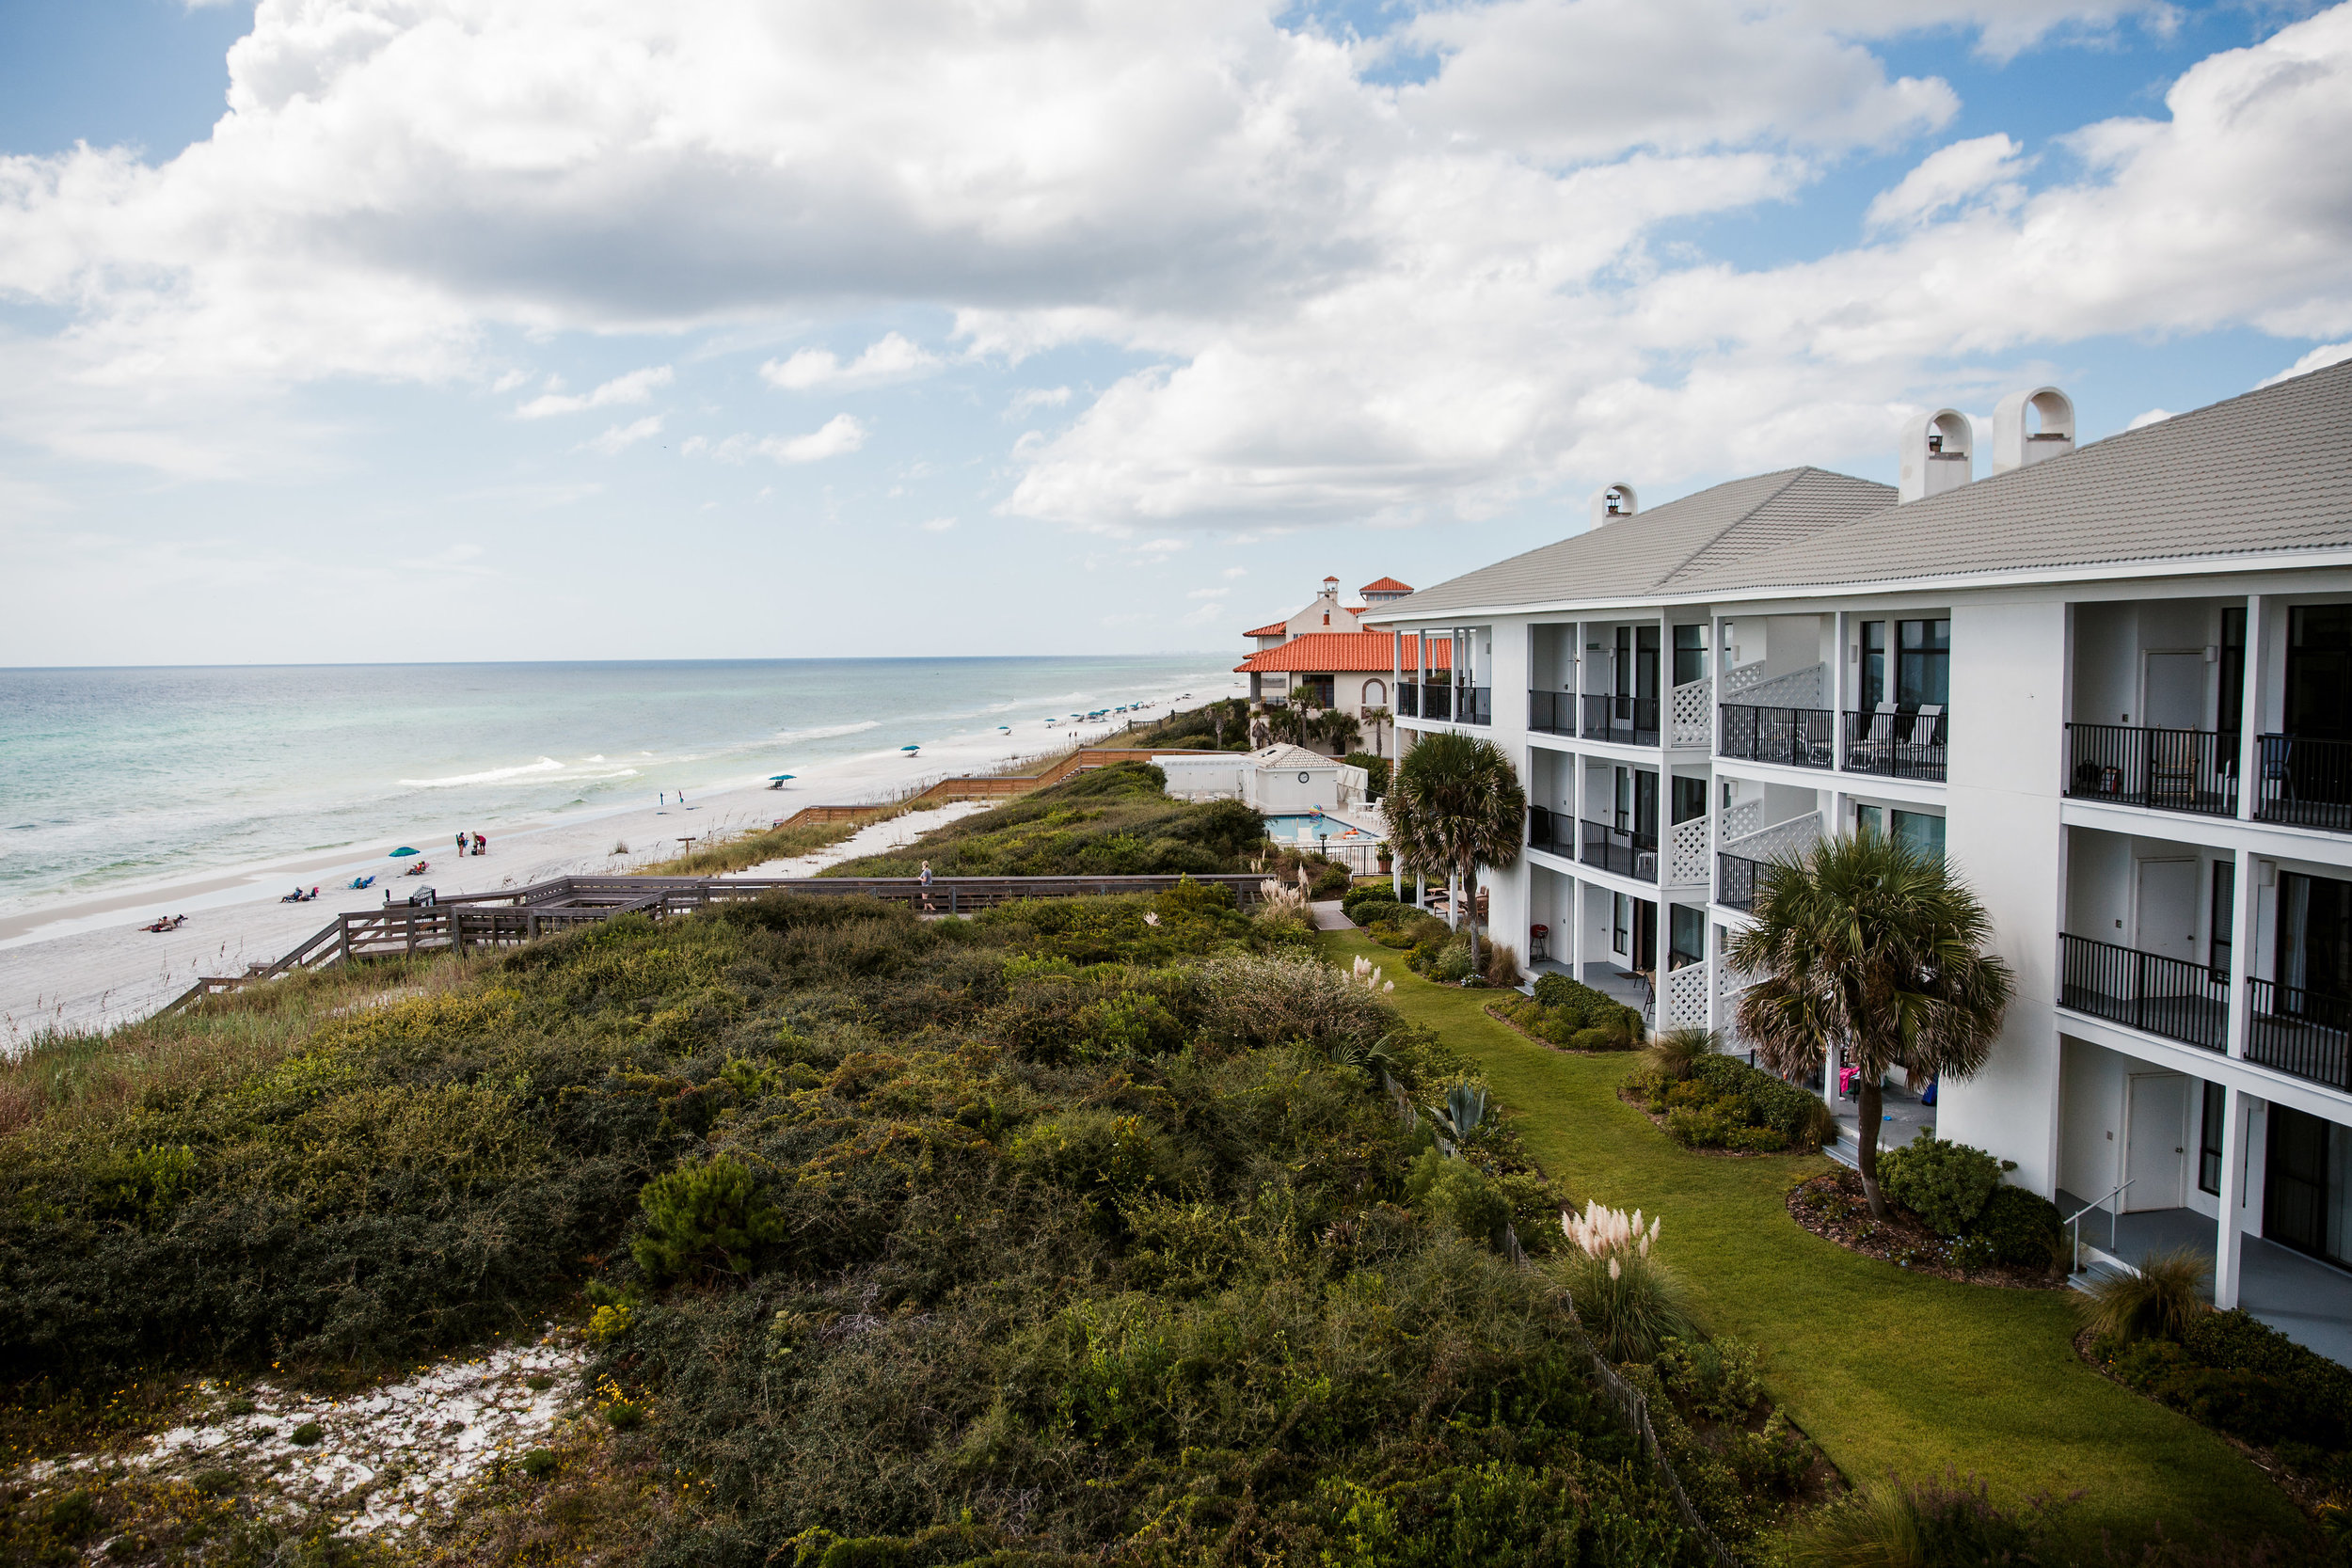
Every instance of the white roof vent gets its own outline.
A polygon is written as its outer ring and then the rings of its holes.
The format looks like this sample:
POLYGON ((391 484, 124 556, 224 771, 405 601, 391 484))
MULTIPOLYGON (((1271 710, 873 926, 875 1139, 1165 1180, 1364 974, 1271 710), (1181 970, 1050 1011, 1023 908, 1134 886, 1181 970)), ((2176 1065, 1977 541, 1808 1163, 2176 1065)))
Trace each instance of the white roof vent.
POLYGON ((1973 479, 1972 427, 1968 416, 1946 407, 1904 425, 1899 445, 1899 499, 1905 504, 1966 485, 1973 479))
POLYGON ((1593 496, 1591 502, 1592 526, 1597 528, 1614 520, 1635 515, 1638 511, 1638 496, 1630 484, 1620 482, 1603 487, 1593 496))
POLYGON ((2000 401, 1994 414, 1992 472, 1998 474, 2073 451, 2075 434, 2074 411, 2070 399, 2057 388, 2047 386, 2009 395, 2000 401))

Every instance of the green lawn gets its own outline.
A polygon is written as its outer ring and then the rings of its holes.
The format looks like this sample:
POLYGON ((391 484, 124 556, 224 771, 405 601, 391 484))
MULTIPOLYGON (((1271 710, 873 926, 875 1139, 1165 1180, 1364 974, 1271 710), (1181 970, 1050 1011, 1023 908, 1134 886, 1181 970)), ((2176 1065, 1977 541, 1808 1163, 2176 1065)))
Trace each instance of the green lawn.
POLYGON ((1848 1252, 1800 1228, 1784 1209, 1788 1189, 1828 1164, 1821 1157, 1715 1158, 1679 1148, 1614 1094, 1631 1061, 1621 1055, 1573 1056, 1534 1043, 1483 1013, 1491 994, 1437 986, 1406 972, 1396 954, 1352 931, 1322 939, 1340 962, 1366 953, 1396 980, 1395 1005, 1481 1068, 1534 1156, 1580 1206, 1588 1198, 1664 1216, 1659 1250, 1688 1285, 1704 1328, 1754 1342, 1766 1354, 1772 1394, 1851 1479, 1977 1474, 2004 1500, 2083 1492, 2077 1525, 2137 1540, 2160 1522, 2169 1535, 2298 1535, 2302 1517, 2256 1468, 2202 1428, 2091 1373, 2071 1350, 2076 1323, 2065 1293, 2007 1291, 1925 1278, 1848 1252))

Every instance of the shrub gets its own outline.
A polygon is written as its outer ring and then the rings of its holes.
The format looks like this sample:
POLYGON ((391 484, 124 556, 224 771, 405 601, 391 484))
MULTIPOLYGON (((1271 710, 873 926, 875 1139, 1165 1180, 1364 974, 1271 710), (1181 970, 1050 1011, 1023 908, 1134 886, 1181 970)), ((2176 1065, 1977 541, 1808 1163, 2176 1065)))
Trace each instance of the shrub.
POLYGON ((297 1446, 310 1447, 315 1446, 323 1440, 325 1433, 323 1426, 314 1420, 297 1425, 290 1434, 290 1440, 297 1446))
POLYGON ((1740 1101, 1752 1124, 1777 1129, 1788 1148, 1815 1150, 1836 1136, 1835 1118, 1820 1097, 1727 1054, 1715 1053, 1697 1056, 1692 1063, 1692 1079, 1715 1093, 1740 1101))
POLYGON ((1656 1217, 1644 1228, 1638 1210, 1630 1215, 1594 1203, 1581 1215, 1562 1214, 1562 1227, 1571 1243, 1553 1267, 1597 1348, 1611 1360, 1620 1362, 1652 1362, 1669 1338, 1691 1337, 1690 1322, 1679 1285, 1651 1252, 1661 1224, 1656 1217))
POLYGON ((785 1224, 746 1166, 723 1154, 700 1164, 682 1166, 653 1179, 641 1192, 640 1202, 645 1220, 645 1231, 631 1243, 631 1253, 641 1270, 657 1281, 671 1279, 705 1264, 739 1272, 758 1248, 783 1239, 785 1224))
POLYGON ((1921 1133, 1902 1148, 1890 1151, 1880 1161, 1880 1180, 1887 1195, 1917 1215, 1931 1228, 1946 1236, 1959 1236, 1976 1220, 2001 1181, 2002 1164, 1993 1155, 1968 1146, 1921 1133))
POLYGON ((1702 1056, 1717 1053, 1719 1050, 1718 1038, 1708 1030, 1686 1027, 1666 1031, 1654 1037, 1645 1050, 1642 1058, 1643 1069, 1668 1080, 1682 1080, 1691 1076, 1696 1063, 1702 1056))
POLYGON ((526 1476, 534 1481, 544 1481, 555 1474, 559 1466, 556 1455, 543 1448, 531 1449, 521 1459, 520 1467, 526 1476))
POLYGON ((1232 1046, 1260 1047, 1301 1039, 1327 1048, 1340 1042, 1370 1046, 1392 1029, 1394 1015, 1379 997, 1335 968, 1311 958, 1231 955, 1212 960, 1200 971, 1206 1009, 1201 1027, 1211 1040, 1232 1046))
POLYGON ((1573 1049, 1588 1052, 1618 1051, 1629 1049, 1630 1042, 1628 1037, 1620 1031, 1604 1027, 1591 1027, 1579 1030, 1570 1036, 1568 1042, 1573 1049))
POLYGON ((1466 1160, 1445 1158, 1435 1148, 1422 1151, 1406 1173, 1406 1189, 1417 1211, 1431 1221, 1449 1227, 1465 1239, 1484 1245, 1500 1245, 1504 1227, 1512 1218, 1509 1206, 1496 1182, 1466 1160))
POLYGON ((1538 978, 1534 989, 1534 999, 1548 1010, 1564 1015, 1580 1029, 1606 1028, 1626 1038, 1639 1038, 1645 1027, 1641 1012, 1564 974, 1547 973, 1538 978))
POLYGON ((1970 1238, 1986 1243, 1997 1261, 2023 1268, 2047 1270, 2057 1263, 2063 1239, 2059 1212, 2054 1203, 2037 1194, 2004 1182, 1994 1190, 1971 1227, 1970 1238))
POLYGON ((1393 926, 1410 919, 1418 911, 1390 897, 1383 890, 1379 897, 1360 899, 1343 910, 1349 919, 1360 927, 1393 926))
POLYGON ((2141 1259, 2138 1273, 2105 1275, 2074 1298, 2089 1324, 2100 1337, 2124 1343, 2153 1338, 2179 1342, 2195 1318, 2212 1309, 2203 1291, 2207 1266, 2201 1256, 2187 1250, 2151 1253, 2141 1259))
POLYGON ((1485 977, 1490 985, 1502 988, 1514 988, 1520 983, 1520 968, 1515 948, 1505 943, 1490 942, 1481 950, 1485 977))
POLYGON ((240 1479, 234 1471, 224 1468, 210 1468, 195 1473, 190 1479, 190 1483, 199 1496, 210 1498, 234 1495, 240 1488, 240 1479))
POLYGON ((632 1431, 643 1425, 645 1416, 643 1406, 634 1402, 627 1400, 614 1400, 602 1408, 602 1415, 612 1429, 617 1432, 632 1431))

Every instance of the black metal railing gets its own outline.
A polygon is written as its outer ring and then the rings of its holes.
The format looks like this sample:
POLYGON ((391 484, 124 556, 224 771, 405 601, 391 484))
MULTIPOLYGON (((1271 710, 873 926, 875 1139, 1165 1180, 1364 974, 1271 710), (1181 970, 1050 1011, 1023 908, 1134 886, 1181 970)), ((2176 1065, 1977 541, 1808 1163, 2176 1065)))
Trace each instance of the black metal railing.
POLYGON ((1658 879, 1657 835, 1616 829, 1600 822, 1585 821, 1581 823, 1581 863, 1636 879, 1655 882, 1658 879))
POLYGON ((1574 817, 1568 814, 1553 812, 1545 808, 1530 806, 1529 818, 1529 844, 1531 847, 1573 859, 1576 853, 1574 838, 1574 817))
POLYGON ((1938 781, 1946 779, 1947 716, 1942 714, 1850 711, 1845 716, 1846 737, 1844 768, 1849 771, 1885 777, 1938 781))
POLYGON ((2286 735, 2265 735, 2258 736, 2260 784, 2254 814, 2260 820, 2352 832, 2352 743, 2286 735))
POLYGON ((1490 688, 1454 688, 1453 704, 1454 721, 1475 725, 1490 725, 1492 721, 1490 688))
POLYGON ((1720 704, 1720 754, 1725 757, 1825 769, 1834 767, 1836 716, 1831 710, 1720 704))
POLYGON ((1656 746, 1660 740, 1660 699, 1605 694, 1585 694, 1582 700, 1582 736, 1639 746, 1656 746))
POLYGON ((2246 1058, 2276 1070, 2340 1090, 2352 1089, 2352 1000, 2260 979, 2249 979, 2250 1024, 2246 1058))
POLYGON ((1577 712, 1577 696, 1573 693, 1532 689, 1529 693, 1530 708, 1529 727, 1532 731, 1567 736, 1576 735, 1577 712))
POLYGON ((1448 721, 1453 717, 1452 686, 1439 684, 1426 684, 1421 688, 1422 696, 1420 716, 1430 720, 1448 721))
POLYGON ((1762 863, 1747 858, 1719 851, 1717 855, 1717 876, 1716 903, 1746 911, 1753 909, 1759 875, 1764 868, 1762 863))
POLYGON ((2070 764, 2066 792, 2070 798, 2225 816, 2236 815, 2240 736, 2234 733, 2070 722, 2068 729, 2070 764))
POLYGON ((2062 933, 2060 1006, 2202 1049, 2218 1052, 2226 1050, 2229 1006, 2229 979, 2202 964, 2062 933))

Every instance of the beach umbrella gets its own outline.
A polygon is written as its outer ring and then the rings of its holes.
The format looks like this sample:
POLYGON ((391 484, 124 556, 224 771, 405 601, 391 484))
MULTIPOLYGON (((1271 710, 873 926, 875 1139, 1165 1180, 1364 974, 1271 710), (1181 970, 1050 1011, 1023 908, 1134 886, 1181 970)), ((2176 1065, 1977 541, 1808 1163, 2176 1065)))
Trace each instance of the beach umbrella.
POLYGON ((389 858, 395 858, 417 855, 422 852, 411 847, 400 847, 389 852, 389 858))
POLYGON ((771 781, 780 783, 793 780, 797 775, 787 773, 771 776, 771 781))
POLYGON ((911 744, 900 747, 903 753, 913 754, 917 752, 920 748, 916 745, 911 744))

